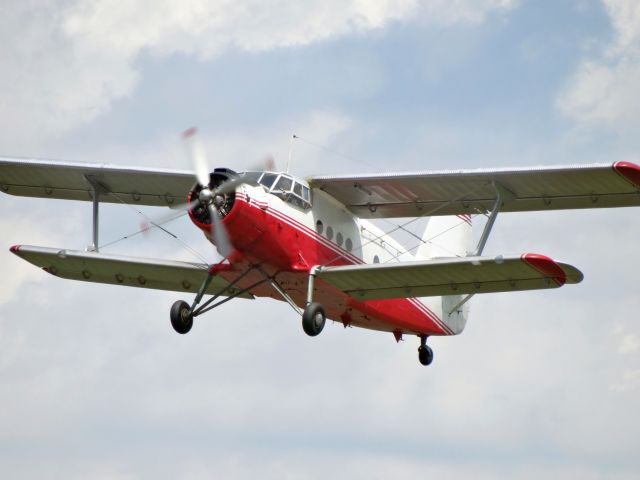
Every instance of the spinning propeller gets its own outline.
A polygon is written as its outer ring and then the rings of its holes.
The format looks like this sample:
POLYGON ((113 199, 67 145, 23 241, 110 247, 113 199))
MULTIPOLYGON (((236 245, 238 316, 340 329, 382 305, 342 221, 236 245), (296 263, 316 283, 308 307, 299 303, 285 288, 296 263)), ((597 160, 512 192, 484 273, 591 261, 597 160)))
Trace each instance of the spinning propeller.
POLYGON ((221 221, 219 210, 225 203, 225 195, 235 191, 236 186, 243 182, 238 178, 234 178, 215 187, 211 185, 210 170, 203 147, 197 135, 197 129, 193 127, 184 132, 183 136, 189 157, 195 170, 197 181, 201 187, 197 199, 190 204, 189 208, 200 205, 208 209, 211 220, 211 232, 218 251, 223 257, 227 257, 231 254, 233 250, 228 233, 221 221))
MULTIPOLYGON (((229 200, 227 195, 234 194, 237 186, 248 181, 244 177, 232 174, 228 171, 220 172, 212 170, 208 163, 204 148, 199 138, 197 129, 193 127, 182 133, 188 157, 193 167, 198 184, 192 192, 190 202, 172 207, 172 213, 154 221, 149 220, 140 225, 143 232, 149 229, 150 225, 161 228, 161 224, 176 218, 176 211, 191 211, 200 222, 206 224, 206 220, 210 220, 210 232, 220 255, 227 257, 234 251, 226 228, 223 224, 222 219, 229 210, 229 200)), ((276 169, 274 158, 269 154, 264 159, 261 165, 249 169, 249 171, 272 171, 276 169)))

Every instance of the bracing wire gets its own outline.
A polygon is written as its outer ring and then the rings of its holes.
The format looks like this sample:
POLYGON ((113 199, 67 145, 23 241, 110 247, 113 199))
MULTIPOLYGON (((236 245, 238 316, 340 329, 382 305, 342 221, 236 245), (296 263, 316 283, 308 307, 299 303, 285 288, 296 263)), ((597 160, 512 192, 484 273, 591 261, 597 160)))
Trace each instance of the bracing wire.
MULTIPOLYGON (((450 200, 432 209, 426 211, 420 215, 409 220, 399 225, 395 225, 395 227, 379 235, 374 234, 372 238, 367 241, 362 243, 356 250, 362 252, 363 248, 367 245, 374 243, 380 240, 384 237, 388 236, 397 231, 404 228, 420 219, 428 216, 432 216, 440 210, 451 204, 462 200, 466 196, 474 193, 481 188, 480 186, 468 191, 456 198, 450 200)), ((330 265, 340 259, 345 257, 345 254, 340 253, 330 261, 324 264, 326 266, 330 265)), ((402 252, 396 256, 396 258, 402 254, 407 252, 402 252)))
POLYGON ((208 265, 209 261, 195 249, 191 247, 177 236, 160 225, 165 224, 183 216, 187 212, 181 212, 176 216, 164 221, 157 223, 137 208, 120 198, 119 194, 108 192, 109 194, 144 218, 150 225, 135 232, 103 245, 101 247, 107 247, 138 235, 147 231, 153 228, 157 228, 164 232, 172 238, 186 250, 203 262, 208 265))
MULTIPOLYGON (((442 208, 463 199, 464 197, 477 191, 481 187, 478 187, 455 199, 449 201, 439 206, 407 221, 398 225, 387 220, 387 222, 392 224, 395 227, 385 232, 380 235, 376 235, 372 233, 373 237, 360 245, 355 251, 361 254, 364 247, 369 244, 374 243, 391 234, 399 230, 404 231, 419 239, 421 243, 407 250, 400 252, 393 256, 390 260, 395 259, 406 253, 409 253, 419 247, 423 243, 433 240, 429 239, 424 240, 405 228, 418 220, 425 217, 431 216, 442 208)), ((298 135, 293 135, 292 140, 295 139, 312 146, 338 156, 355 162, 362 163, 372 166, 370 163, 356 159, 326 146, 306 139, 298 135)), ((340 253, 324 266, 328 266, 342 258, 346 257, 345 253, 340 253)), ((436 236, 446 232, 442 232, 436 236)))

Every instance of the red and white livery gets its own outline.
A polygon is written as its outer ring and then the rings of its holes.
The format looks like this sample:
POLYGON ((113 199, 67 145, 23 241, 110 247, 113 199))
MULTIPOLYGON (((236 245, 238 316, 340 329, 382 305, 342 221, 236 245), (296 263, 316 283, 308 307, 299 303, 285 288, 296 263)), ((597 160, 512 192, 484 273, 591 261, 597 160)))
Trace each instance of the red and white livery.
POLYGON ((433 352, 426 342, 429 336, 458 335, 465 329, 469 299, 475 294, 554 288, 583 280, 579 269, 534 252, 513 256, 482 256, 484 247, 499 212, 640 206, 640 167, 629 162, 601 165, 419 172, 375 175, 319 176, 301 179, 284 172, 266 171, 237 173, 228 169, 209 170, 197 145, 191 151, 197 173, 6 158, 0 158, 0 191, 11 195, 90 201, 94 204, 93 245, 85 251, 20 245, 10 248, 13 253, 59 278, 183 292, 191 301, 176 301, 169 314, 174 329, 183 335, 191 329, 194 318, 234 298, 268 297, 288 302, 302 318, 303 329, 310 337, 320 334, 327 318, 344 324, 392 333, 397 341, 404 335, 416 335, 420 340, 419 361, 426 366, 432 362, 433 352), (224 259, 212 265, 166 260, 135 258, 99 252, 98 215, 100 202, 176 207, 185 200, 190 219, 218 249, 224 259), (409 250, 373 224, 372 218, 431 217, 417 247, 409 250), (471 216, 479 212, 488 214, 478 245, 472 245, 471 216))

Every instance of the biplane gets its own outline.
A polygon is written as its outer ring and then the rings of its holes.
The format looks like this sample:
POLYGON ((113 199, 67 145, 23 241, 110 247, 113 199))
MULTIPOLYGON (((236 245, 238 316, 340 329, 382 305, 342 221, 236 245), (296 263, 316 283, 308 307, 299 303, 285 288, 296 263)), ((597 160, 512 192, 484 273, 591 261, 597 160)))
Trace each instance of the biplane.
POLYGON ((327 318, 344 325, 392 333, 398 342, 404 335, 416 335, 419 340, 418 356, 420 364, 431 365, 434 351, 426 344, 429 337, 461 334, 467 322, 469 299, 478 294, 555 288, 580 282, 584 276, 577 268, 535 252, 513 256, 483 256, 483 252, 498 213, 640 206, 640 166, 627 162, 608 164, 496 169, 433 171, 363 175, 312 176, 304 179, 272 168, 236 172, 227 168, 209 169, 193 130, 186 132, 195 172, 8 158, 0 158, 0 191, 12 195, 93 202, 92 245, 84 250, 16 245, 10 251, 58 278, 179 292, 192 300, 177 300, 171 307, 169 316, 174 330, 182 335, 190 331, 195 318, 231 300, 267 297, 287 302, 301 318, 303 331, 311 337, 321 334, 327 318), (102 202, 183 209, 197 228, 215 245, 222 259, 211 264, 122 256, 99 251, 99 206, 102 202), (377 225, 374 219, 430 217, 417 248, 409 250, 377 225), (487 217, 475 246, 471 218, 479 212, 487 217))

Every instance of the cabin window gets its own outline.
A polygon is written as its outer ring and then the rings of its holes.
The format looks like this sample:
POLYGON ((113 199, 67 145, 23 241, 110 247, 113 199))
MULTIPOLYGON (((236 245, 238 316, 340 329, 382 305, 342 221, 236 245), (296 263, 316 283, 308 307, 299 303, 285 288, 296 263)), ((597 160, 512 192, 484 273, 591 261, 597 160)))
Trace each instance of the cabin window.
POLYGON ((326 230, 326 235, 329 240, 332 240, 333 238, 333 228, 330 226, 328 226, 326 230))
POLYGON ((336 241, 339 246, 342 246, 343 242, 343 235, 339 232, 338 232, 336 237, 336 241))
POLYGON ((352 240, 349 238, 347 238, 345 244, 347 251, 351 252, 353 247, 352 240))
POLYGON ((319 234, 322 234, 324 229, 323 222, 320 220, 319 219, 316 223, 316 229, 319 234))
POLYGON ((308 187, 303 185, 302 188, 303 195, 302 195, 304 200, 309 203, 310 203, 310 191, 308 187))

